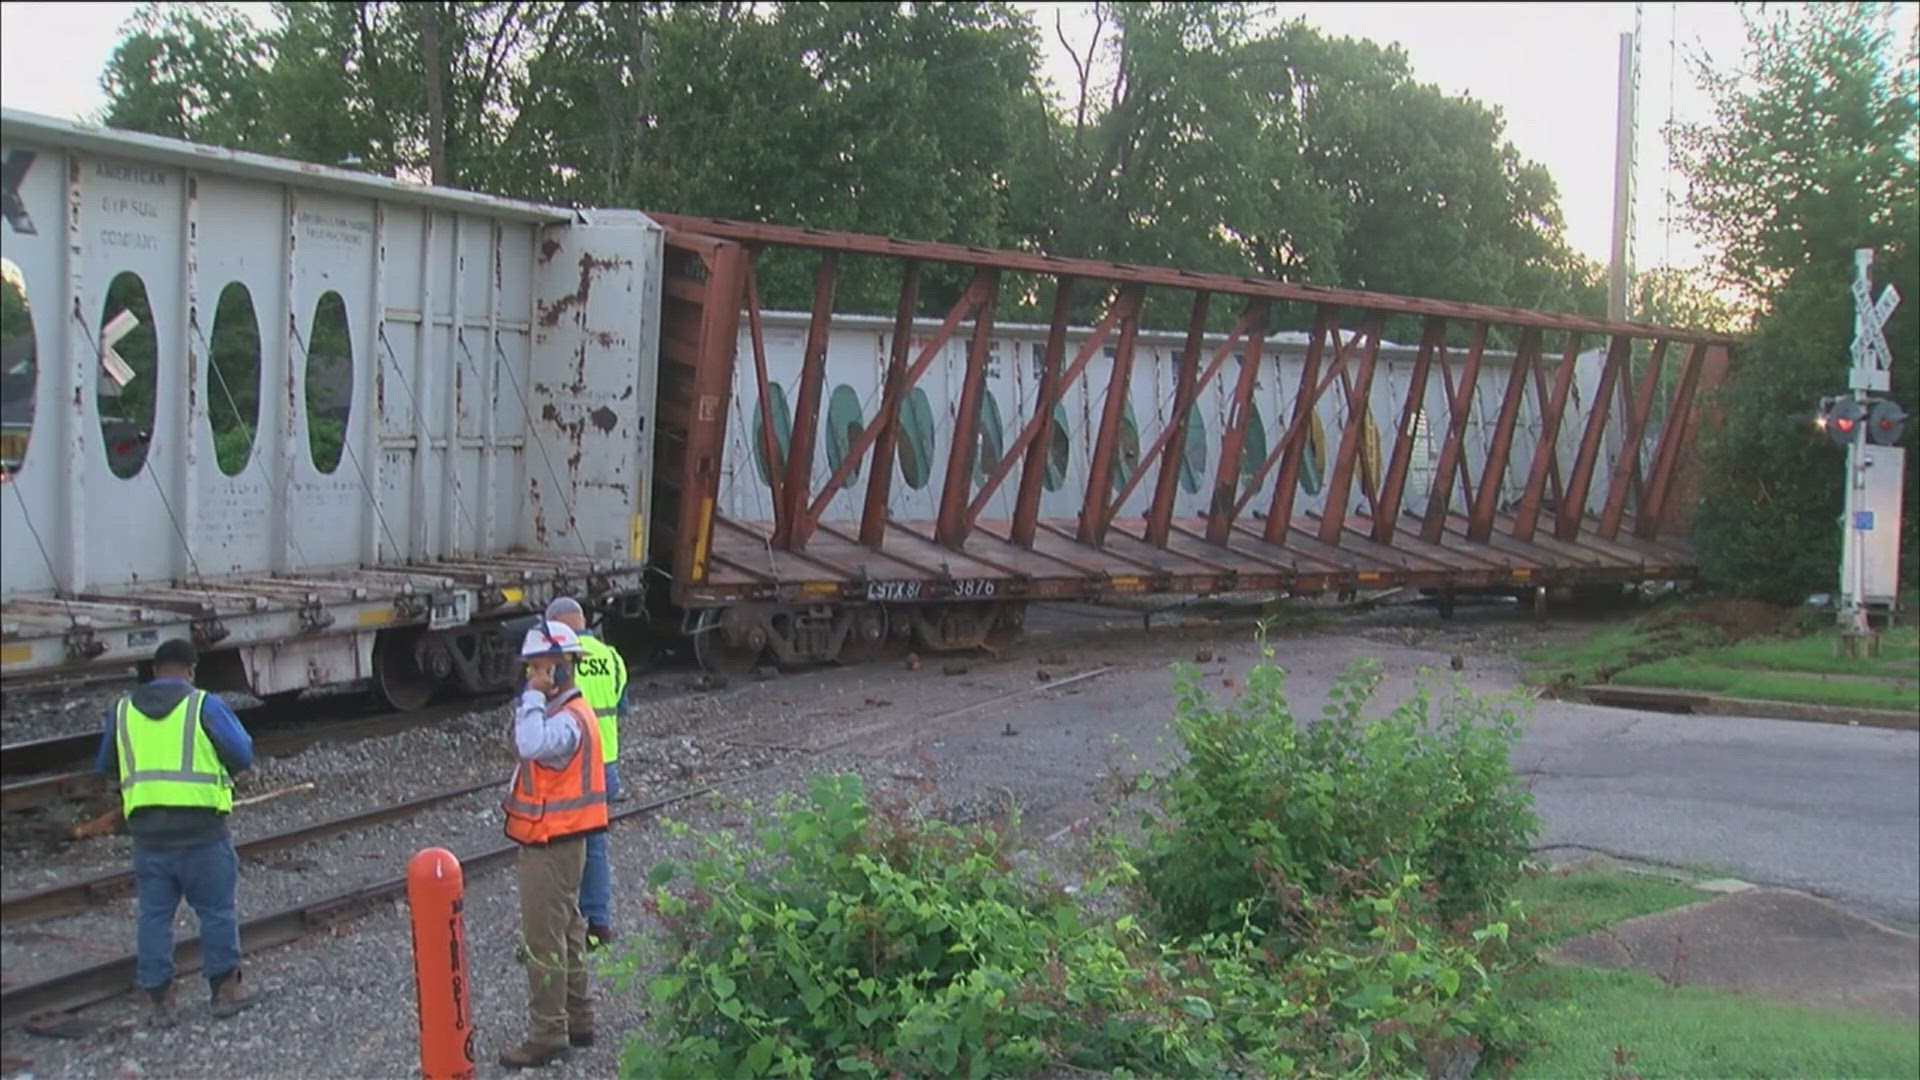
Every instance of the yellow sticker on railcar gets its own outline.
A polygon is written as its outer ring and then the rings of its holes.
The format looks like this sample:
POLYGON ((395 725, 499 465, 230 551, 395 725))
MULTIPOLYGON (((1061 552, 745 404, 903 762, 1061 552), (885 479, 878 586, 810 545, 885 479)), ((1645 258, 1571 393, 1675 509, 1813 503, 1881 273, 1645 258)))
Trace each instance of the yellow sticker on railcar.
POLYGON ((636 512, 631 516, 629 547, 629 558, 637 561, 644 558, 645 550, 645 543, 644 512, 636 512))
POLYGON ((0 663, 12 664, 29 662, 32 658, 32 649, 30 645, 20 644, 0 646, 0 663))
POLYGON ((1358 581, 1362 583, 1376 583, 1382 581, 1384 575, 1379 572, 1362 571, 1358 573, 1358 581))
POLYGON ((525 595, 524 590, 518 587, 507 587, 500 590, 505 603, 517 604, 523 602, 525 595))
POLYGON ((1142 580, 1139 576, 1127 575, 1113 577, 1110 584, 1113 589, 1120 590, 1130 590, 1139 589, 1142 584, 1142 580))
POLYGON ((1520 580, 1530 579, 1532 572, 1530 568, 1520 568, 1516 567, 1511 569, 1510 573, 1513 578, 1520 580))
POLYGON ((390 624, 396 619, 391 609, 374 609, 361 612, 358 618, 358 624, 362 626, 376 626, 390 624))
POLYGON ((839 584, 834 582, 815 581, 802 583, 799 588, 800 595, 813 596, 833 596, 838 594, 840 590, 839 584))
POLYGON ((713 502, 712 498, 703 498, 700 510, 700 523, 694 547, 691 571, 691 577, 696 582, 704 581, 707 576, 707 559, 712 527, 713 502))

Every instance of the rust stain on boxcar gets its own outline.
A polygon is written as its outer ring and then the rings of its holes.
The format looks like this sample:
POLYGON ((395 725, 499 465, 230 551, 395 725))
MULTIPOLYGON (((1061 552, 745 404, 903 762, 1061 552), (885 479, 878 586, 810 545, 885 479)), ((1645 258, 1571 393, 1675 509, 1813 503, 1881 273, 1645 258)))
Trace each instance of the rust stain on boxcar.
POLYGON ((590 413, 589 417, 594 426, 604 433, 611 433, 618 422, 618 415, 608 407, 603 406, 590 413))
POLYGON ((550 328, 556 326, 562 315, 571 308, 583 307, 590 296, 593 276, 596 271, 626 268, 631 265, 630 260, 614 259, 597 259, 590 254, 583 253, 580 259, 580 273, 579 284, 574 292, 559 298, 550 305, 542 305, 540 324, 550 328))

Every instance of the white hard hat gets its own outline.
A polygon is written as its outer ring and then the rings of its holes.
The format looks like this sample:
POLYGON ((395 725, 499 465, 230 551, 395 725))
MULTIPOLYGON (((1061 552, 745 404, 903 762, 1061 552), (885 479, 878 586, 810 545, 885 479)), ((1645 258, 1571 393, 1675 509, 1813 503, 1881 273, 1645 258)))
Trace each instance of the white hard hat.
POLYGON ((526 633, 520 655, 523 659, 536 656, 562 654, 577 654, 583 651, 576 633, 570 628, 561 623, 542 620, 526 633))

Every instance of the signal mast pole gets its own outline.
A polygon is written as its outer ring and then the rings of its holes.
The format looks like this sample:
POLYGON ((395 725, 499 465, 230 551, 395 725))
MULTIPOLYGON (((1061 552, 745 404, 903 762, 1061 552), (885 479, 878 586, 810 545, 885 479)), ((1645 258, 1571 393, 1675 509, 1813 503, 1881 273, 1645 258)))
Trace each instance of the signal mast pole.
POLYGON ((1845 498, 1844 503, 1840 627, 1844 637, 1867 638, 1871 633, 1866 593, 1867 532, 1875 527, 1873 510, 1863 509, 1861 496, 1866 485, 1869 392, 1886 393, 1890 391, 1890 353, 1882 330, 1899 300, 1898 292, 1890 285, 1884 288, 1877 303, 1873 298, 1870 271, 1875 251, 1867 247, 1854 252, 1856 275, 1851 289, 1856 308, 1855 332, 1851 348, 1853 365, 1848 379, 1854 405, 1854 427, 1847 445, 1845 498))

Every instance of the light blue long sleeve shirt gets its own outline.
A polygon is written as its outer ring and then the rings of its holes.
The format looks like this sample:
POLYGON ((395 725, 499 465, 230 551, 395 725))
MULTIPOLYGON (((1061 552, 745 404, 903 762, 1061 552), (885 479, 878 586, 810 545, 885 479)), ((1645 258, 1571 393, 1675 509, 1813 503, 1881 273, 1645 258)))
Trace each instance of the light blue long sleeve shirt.
POLYGON ((561 768, 571 759, 582 737, 577 721, 564 706, 569 699, 578 695, 578 689, 571 688, 550 701, 542 692, 524 689, 516 706, 514 725, 515 754, 522 760, 535 762, 550 768, 561 768))

